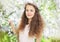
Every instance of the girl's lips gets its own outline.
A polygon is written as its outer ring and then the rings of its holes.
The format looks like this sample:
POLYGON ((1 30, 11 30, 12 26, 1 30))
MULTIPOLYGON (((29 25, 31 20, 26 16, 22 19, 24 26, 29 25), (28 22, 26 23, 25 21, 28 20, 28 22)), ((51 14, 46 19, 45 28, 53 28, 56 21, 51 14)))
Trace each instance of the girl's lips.
POLYGON ((28 14, 28 16, 31 16, 31 14, 28 14))

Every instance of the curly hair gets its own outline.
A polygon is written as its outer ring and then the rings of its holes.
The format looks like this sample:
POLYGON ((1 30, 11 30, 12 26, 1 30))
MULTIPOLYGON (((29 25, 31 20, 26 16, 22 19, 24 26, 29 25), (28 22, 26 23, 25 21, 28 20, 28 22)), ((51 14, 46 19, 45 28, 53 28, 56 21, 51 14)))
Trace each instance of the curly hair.
POLYGON ((41 16, 39 12, 39 10, 37 6, 31 3, 28 3, 26 4, 24 9, 25 9, 22 16, 21 22, 18 29, 19 31, 23 31, 25 26, 28 24, 28 18, 26 16, 26 6, 29 5, 33 6, 35 9, 35 13, 34 17, 33 17, 31 22, 30 25, 29 36, 34 36, 39 37, 39 36, 43 30, 44 24, 43 18, 41 16))

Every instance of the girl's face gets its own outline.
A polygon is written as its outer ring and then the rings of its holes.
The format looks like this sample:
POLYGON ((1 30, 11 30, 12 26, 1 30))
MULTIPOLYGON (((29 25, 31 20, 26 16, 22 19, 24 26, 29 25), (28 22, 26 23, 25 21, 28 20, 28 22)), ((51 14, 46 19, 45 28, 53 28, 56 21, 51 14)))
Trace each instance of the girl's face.
POLYGON ((35 13, 35 8, 33 6, 29 5, 27 5, 26 8, 26 15, 28 19, 32 19, 35 13))

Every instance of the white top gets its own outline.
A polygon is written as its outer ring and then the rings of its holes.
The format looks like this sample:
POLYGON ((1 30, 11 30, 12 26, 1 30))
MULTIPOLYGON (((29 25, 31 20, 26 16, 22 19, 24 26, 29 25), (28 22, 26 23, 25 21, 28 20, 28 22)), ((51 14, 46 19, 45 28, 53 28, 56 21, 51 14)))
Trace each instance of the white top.
POLYGON ((24 31, 20 32, 19 35, 19 42, 34 42, 35 41, 35 37, 30 37, 28 36, 29 30, 30 29, 28 24, 27 26, 26 24, 24 31))

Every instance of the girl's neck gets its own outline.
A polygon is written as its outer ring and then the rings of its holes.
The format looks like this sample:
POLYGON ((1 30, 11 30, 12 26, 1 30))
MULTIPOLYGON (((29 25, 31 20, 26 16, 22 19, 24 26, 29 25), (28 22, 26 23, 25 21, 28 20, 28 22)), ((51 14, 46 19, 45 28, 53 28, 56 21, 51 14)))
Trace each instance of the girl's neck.
POLYGON ((29 19, 28 22, 29 25, 31 23, 31 19, 29 19))

